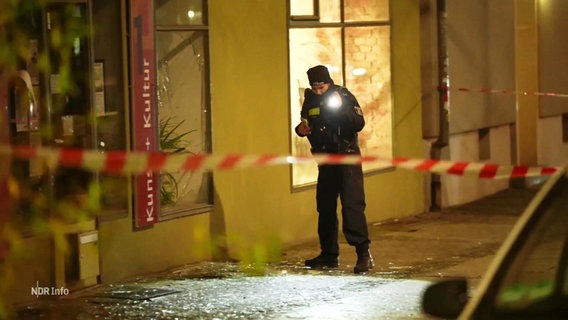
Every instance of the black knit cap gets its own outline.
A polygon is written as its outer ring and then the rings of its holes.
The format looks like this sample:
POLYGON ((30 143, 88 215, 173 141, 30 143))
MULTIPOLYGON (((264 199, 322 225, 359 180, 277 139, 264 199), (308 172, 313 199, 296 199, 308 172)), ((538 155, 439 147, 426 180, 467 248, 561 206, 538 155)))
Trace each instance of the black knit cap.
POLYGON ((311 86, 317 85, 325 83, 333 83, 333 81, 330 76, 328 69, 325 66, 321 65, 317 65, 317 66, 310 68, 307 72, 308 78, 311 86))

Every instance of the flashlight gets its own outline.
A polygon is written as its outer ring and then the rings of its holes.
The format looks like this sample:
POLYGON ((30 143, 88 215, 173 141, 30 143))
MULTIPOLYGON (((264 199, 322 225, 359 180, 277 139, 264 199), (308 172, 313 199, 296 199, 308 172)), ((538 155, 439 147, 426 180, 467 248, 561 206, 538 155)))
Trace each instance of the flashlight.
POLYGON ((327 98, 326 102, 326 106, 332 108, 332 109, 336 109, 340 107, 342 104, 342 100, 338 92, 334 92, 327 98))

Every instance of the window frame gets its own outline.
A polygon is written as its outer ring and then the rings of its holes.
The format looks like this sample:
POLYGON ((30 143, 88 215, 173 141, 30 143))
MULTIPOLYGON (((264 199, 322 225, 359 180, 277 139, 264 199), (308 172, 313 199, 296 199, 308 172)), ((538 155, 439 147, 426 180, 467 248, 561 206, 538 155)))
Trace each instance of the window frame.
MULTIPOLYGON (((341 71, 342 79, 337 79, 336 84, 345 85, 346 81, 346 55, 346 31, 348 28, 361 27, 389 27, 389 53, 390 83, 392 84, 393 75, 392 68, 392 18, 390 0, 388 4, 388 18, 384 20, 354 21, 345 21, 345 0, 338 0, 340 11, 340 22, 320 22, 319 2, 324 0, 315 0, 315 6, 318 10, 316 16, 295 16, 291 15, 291 1, 287 0, 288 18, 288 23, 287 27, 288 33, 288 56, 290 60, 290 32, 291 29, 313 28, 340 28, 341 46, 341 71)), ((291 191, 300 191, 311 188, 317 184, 317 177, 314 177, 313 181, 305 183, 296 183, 294 180, 294 167, 298 164, 292 164, 290 173, 291 187, 291 191)), ((393 91, 391 86, 389 99, 390 103, 390 150, 391 158, 394 154, 394 132, 393 109, 394 105, 393 100, 393 91)), ((386 165, 376 168, 363 168, 363 172, 365 176, 383 173, 394 170, 394 166, 390 165, 386 165)), ((296 134, 292 131, 289 146, 291 153, 294 151, 294 142, 292 136, 296 134)), ((294 103, 290 100, 289 104, 290 112, 294 112, 292 108, 294 103)), ((289 77, 291 77, 290 61, 289 59, 289 77)), ((289 97, 291 93, 292 88, 290 87, 289 97)), ((290 121, 292 121, 292 115, 290 115, 290 121)), ((349 82, 346 87, 349 89, 349 82)), ((292 127, 292 123, 288 124, 292 127)), ((365 110, 365 105, 362 109, 365 110)))
MULTIPOLYGON (((211 107, 210 91, 209 40, 208 9, 208 0, 202 0, 202 24, 155 24, 154 29, 157 38, 158 33, 171 32, 200 32, 204 33, 203 52, 205 61, 203 75, 203 106, 206 111, 205 124, 202 138, 204 147, 204 152, 211 152, 212 148, 211 107)), ((169 207, 160 206, 159 222, 211 212, 214 208, 213 183, 212 173, 208 171, 206 179, 208 180, 208 203, 197 203, 191 206, 169 207)), ((159 58, 156 54, 156 72, 158 75, 159 69, 159 58)), ((159 108, 158 110, 158 119, 159 117, 159 108)))

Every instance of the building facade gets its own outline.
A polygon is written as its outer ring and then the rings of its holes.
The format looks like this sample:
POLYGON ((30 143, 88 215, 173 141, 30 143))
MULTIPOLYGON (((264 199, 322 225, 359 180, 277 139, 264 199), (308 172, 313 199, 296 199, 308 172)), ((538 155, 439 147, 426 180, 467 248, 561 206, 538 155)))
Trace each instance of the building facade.
MULTIPOLYGON (((0 89, 2 144, 52 148, 76 148, 107 152, 125 150, 200 153, 290 154, 294 152, 292 131, 297 104, 291 92, 308 84, 291 85, 297 49, 290 37, 300 29, 329 29, 339 37, 317 37, 312 40, 337 39, 339 48, 329 58, 338 59, 335 82, 351 87, 369 104, 371 129, 364 140, 386 156, 424 157, 420 101, 420 60, 419 3, 411 0, 383 1, 315 1, 309 19, 299 22, 293 8, 295 1, 233 0, 199 1, 151 0, 85 1, 47 1, 45 7, 24 12, 14 23, 25 30, 27 53, 14 69, 3 66, 0 89), (345 8, 370 7, 382 13, 354 22, 345 8), (337 20, 322 20, 333 8, 341 8, 337 20), (381 59, 381 64, 354 68, 363 61, 381 59), (377 78, 355 78, 363 67, 377 78), (371 59, 360 59, 357 51, 371 50, 371 59), (365 42, 375 35, 385 43, 365 42)), ((205 260, 233 258, 260 263, 278 260, 283 247, 317 237, 314 176, 296 184, 294 178, 300 167, 281 165, 210 171, 149 173, 134 177, 62 167, 52 168, 39 158, 12 161, 0 170, 2 239, 0 263, 4 275, 2 291, 9 301, 22 302, 37 298, 30 293, 35 286, 77 289, 205 260)), ((415 215, 426 211, 425 174, 386 166, 366 169, 367 217, 370 222, 415 215)))
MULTIPOLYGON (((421 0, 421 28, 423 133, 425 141, 431 146, 437 141, 444 141, 444 147, 439 150, 441 159, 535 166, 564 166, 568 148, 565 138, 568 127, 566 120, 567 107, 564 87, 568 80, 562 60, 567 50, 566 44, 558 39, 558 31, 566 27, 566 21, 562 18, 568 8, 562 0, 543 1, 529 0, 482 1, 468 2, 421 0), (449 87, 447 103, 440 103, 439 91, 441 82, 449 87), (439 48, 443 48, 446 69, 440 68, 445 64, 440 62, 439 48), (444 36, 444 46, 439 46, 440 27, 444 36), (446 3, 442 11, 438 7, 439 3, 446 3), (447 77, 440 81, 442 72, 447 77)), ((438 202, 440 206, 450 206, 474 200, 507 187, 511 182, 524 184, 524 181, 492 180, 442 176, 438 202)))
MULTIPOLYGON (((299 119, 302 91, 308 86, 305 71, 315 63, 328 66, 335 81, 356 93, 366 115, 367 126, 360 136, 364 154, 397 157, 428 158, 437 153, 439 159, 529 165, 564 165, 567 151, 568 112, 564 103, 565 66, 560 63, 567 47, 555 37, 565 26, 563 1, 512 0, 463 3, 427 0, 205 1, 148 0, 84 1, 50 1, 36 9, 4 8, 3 12, 20 12, 8 25, 0 26, 2 47, 21 59, 13 62, 0 61, 0 143, 35 147, 88 149, 103 153, 128 150, 194 154, 308 155, 308 145, 292 133, 299 119), (22 29, 18 45, 2 31, 22 29), (482 88, 509 90, 504 94, 481 92, 482 88), (440 95, 447 86, 447 99, 440 95)), ((4 296, 17 303, 37 298, 29 293, 36 286, 66 287, 72 290, 205 260, 232 258, 261 264, 279 259, 281 248, 316 238, 315 164, 274 165, 224 170, 181 172, 154 172, 133 176, 49 166, 40 158, 14 160, 3 150, 0 171, 0 263, 4 296)), ((433 175, 369 163, 364 170, 369 223, 419 214, 436 204, 442 207, 467 202, 508 187, 511 181, 433 175)))

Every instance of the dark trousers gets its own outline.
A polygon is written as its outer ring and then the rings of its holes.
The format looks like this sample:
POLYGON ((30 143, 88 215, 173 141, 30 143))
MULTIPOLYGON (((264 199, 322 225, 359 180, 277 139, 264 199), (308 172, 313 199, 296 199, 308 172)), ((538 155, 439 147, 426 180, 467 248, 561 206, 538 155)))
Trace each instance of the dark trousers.
POLYGON ((318 221, 318 232, 322 254, 339 255, 338 233, 337 198, 340 197, 342 208, 342 225, 343 233, 348 243, 356 248, 357 253, 365 254, 368 250, 370 241, 368 235, 367 223, 365 215, 365 197, 362 168, 361 165, 320 165, 318 175, 316 199, 317 203, 317 210, 319 214, 318 221))

